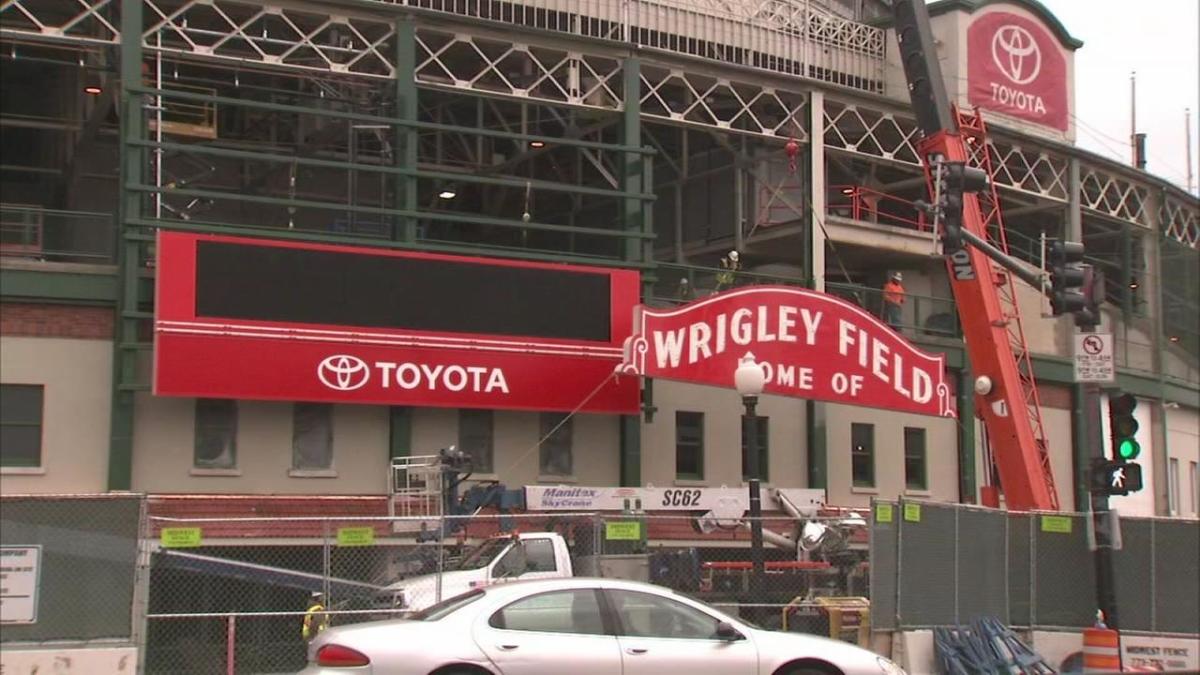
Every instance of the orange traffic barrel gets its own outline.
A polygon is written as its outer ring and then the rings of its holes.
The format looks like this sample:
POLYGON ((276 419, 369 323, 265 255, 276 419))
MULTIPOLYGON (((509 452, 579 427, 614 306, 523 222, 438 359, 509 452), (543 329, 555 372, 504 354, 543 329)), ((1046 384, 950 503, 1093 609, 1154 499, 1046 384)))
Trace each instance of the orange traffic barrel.
POLYGON ((1105 628, 1088 628, 1083 630, 1083 667, 1085 672, 1092 671, 1120 671, 1120 661, 1119 635, 1116 630, 1105 628))

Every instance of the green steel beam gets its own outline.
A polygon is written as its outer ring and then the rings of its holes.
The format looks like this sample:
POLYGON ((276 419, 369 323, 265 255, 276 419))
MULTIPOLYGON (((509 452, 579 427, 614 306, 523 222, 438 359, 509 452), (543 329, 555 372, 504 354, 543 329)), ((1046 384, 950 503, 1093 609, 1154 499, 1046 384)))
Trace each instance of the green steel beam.
MULTIPOLYGON (((405 16, 396 22, 396 106, 395 113, 399 122, 393 126, 398 151, 395 155, 396 169, 414 173, 418 169, 419 136, 409 124, 418 121, 418 92, 415 81, 416 61, 416 33, 415 24, 411 16, 405 16)), ((418 182, 415 174, 407 173, 396 181, 394 207, 413 214, 418 210, 418 182)), ((418 237, 418 218, 408 214, 402 218, 403 227, 392 238, 407 242, 415 242, 418 237)))
POLYGON ((520 141, 540 141, 554 145, 633 153, 650 156, 656 152, 648 147, 621 145, 557 136, 546 136, 481 128, 472 128, 449 124, 407 120, 398 118, 312 108, 300 106, 163 89, 158 89, 141 86, 131 86, 130 91, 141 94, 199 102, 211 102, 220 105, 239 106, 265 110, 335 118, 370 124, 404 127, 424 131, 438 131, 469 134, 478 136, 520 141))
MULTIPOLYGON (((134 406, 134 392, 127 388, 136 382, 136 353, 120 348, 123 343, 137 341, 137 319, 126 318, 124 312, 138 309, 138 267, 140 243, 118 237, 117 255, 118 271, 118 298, 116 306, 112 384, 113 390, 110 423, 110 441, 107 485, 109 490, 130 490, 132 481, 134 406)), ((130 87, 122 87, 120 94, 120 132, 123 140, 140 139, 145 131, 145 121, 141 95, 133 93, 130 87)), ((122 83, 141 82, 142 47, 140 38, 121 41, 120 50, 120 69, 122 83)), ((122 183, 141 183, 144 178, 146 158, 144 150, 127 147, 123 141, 119 148, 122 183)), ((121 0, 121 33, 127 36, 141 35, 143 28, 143 0, 121 0)), ((141 217, 142 194, 123 189, 119 202, 118 232, 124 231, 126 220, 141 217)))
POLYGON ((521 248, 495 247, 483 247, 449 244, 433 243, 426 241, 416 244, 376 238, 354 237, 341 234, 324 234, 317 232, 284 229, 276 226, 238 226, 215 223, 192 221, 168 221, 142 218, 129 220, 127 225, 163 230, 211 234, 215 232, 230 235, 284 240, 338 243, 390 249, 437 252, 461 255, 469 255, 555 262, 572 262, 600 267, 645 268, 652 263, 631 264, 619 259, 557 253, 544 253, 521 248))
POLYGON ((620 431, 620 456, 619 461, 620 487, 641 487, 641 420, 639 415, 620 415, 619 419, 620 431))
POLYGON ((976 444, 975 429, 975 401, 973 376, 968 366, 958 370, 957 396, 958 419, 959 484, 960 502, 969 503, 977 503, 977 485, 975 455, 976 444))
MULTIPOLYGON (((190 154, 303 166, 386 174, 401 177, 425 178, 463 183, 472 183, 524 189, 528 187, 539 190, 606 197, 631 197, 648 201, 655 200, 655 193, 640 191, 631 194, 622 191, 537 180, 526 180, 471 173, 457 173, 410 168, 402 164, 391 166, 302 157, 288 154, 269 154, 260 150, 246 151, 208 145, 187 144, 146 140, 128 142, 131 146, 182 152, 190 154)), ((400 132, 405 136, 409 132, 400 132)))
POLYGON ((188 188, 176 188, 165 190, 152 185, 137 183, 125 183, 124 188, 128 191, 147 193, 159 193, 299 208, 309 208, 380 215, 395 215, 448 222, 476 224, 556 232, 571 232, 605 237, 654 239, 654 233, 635 232, 588 227, 517 221, 509 219, 475 216, 466 213, 414 211, 309 200, 244 194, 240 193, 188 188))
MULTIPOLYGON (((622 189, 626 196, 622 199, 621 223, 625 236, 621 257, 629 264, 651 263, 649 243, 655 236, 649 223, 650 207, 635 195, 646 189, 653 190, 652 176, 653 150, 644 157, 632 149, 641 149, 640 89, 640 63, 636 57, 627 57, 623 64, 623 107, 620 139, 624 148, 621 167, 622 189)), ((620 420, 620 474, 621 487, 636 487, 641 485, 641 415, 621 415, 620 420)), ((650 292, 649 282, 643 274, 640 297, 646 298, 650 292)))
POLYGON ((827 489, 827 443, 826 404, 811 400, 805 400, 806 414, 807 469, 807 487, 813 489, 827 489))
POLYGON ((1090 464, 1093 454, 1091 448, 1087 447, 1088 435, 1084 385, 1072 384, 1071 389, 1072 411, 1072 466, 1074 493, 1073 511, 1081 512, 1089 510, 1090 502, 1090 464))
POLYGON ((94 304, 116 304, 118 295, 117 273, 99 274, 2 268, 0 272, 0 297, 6 300, 29 299, 41 301, 55 301, 94 304))

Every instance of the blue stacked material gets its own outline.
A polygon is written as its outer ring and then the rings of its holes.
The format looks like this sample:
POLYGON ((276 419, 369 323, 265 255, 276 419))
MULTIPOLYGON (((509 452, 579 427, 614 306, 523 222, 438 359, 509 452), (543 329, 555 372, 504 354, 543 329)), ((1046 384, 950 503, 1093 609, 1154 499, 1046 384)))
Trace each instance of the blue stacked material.
POLYGON ((934 629, 935 652, 940 673, 947 675, 1041 675, 1055 672, 1042 657, 1034 652, 1009 628, 993 617, 983 617, 975 620, 968 626, 934 629))

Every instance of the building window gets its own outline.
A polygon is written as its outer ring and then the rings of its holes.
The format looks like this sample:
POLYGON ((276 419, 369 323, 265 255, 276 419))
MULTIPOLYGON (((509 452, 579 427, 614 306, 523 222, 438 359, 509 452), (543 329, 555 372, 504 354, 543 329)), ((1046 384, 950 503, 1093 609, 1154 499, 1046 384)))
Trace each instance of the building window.
POLYGON ((906 488, 913 490, 928 490, 926 450, 926 432, 924 428, 904 427, 904 448, 906 488))
POLYGON ((570 476, 573 472, 572 434, 573 419, 565 413, 541 413, 540 418, 540 474, 547 476, 570 476))
POLYGON ((874 424, 851 423, 852 476, 852 486, 857 487, 875 487, 874 442, 874 424))
POLYGON ((490 473, 494 472, 493 449, 494 430, 493 422, 494 416, 491 410, 464 409, 459 411, 458 426, 458 449, 470 455, 472 459, 472 470, 480 473, 490 473))
POLYGON ((194 467, 202 469, 229 469, 236 468, 236 447, 237 409, 235 401, 223 399, 197 399, 195 409, 195 430, 194 467))
POLYGON ((699 412, 676 411, 676 477, 682 479, 702 480, 704 475, 704 414, 699 412))
MULTIPOLYGON (((764 416, 756 416, 752 419, 757 431, 758 463, 758 478, 763 481, 769 480, 769 466, 768 462, 769 452, 769 418, 764 416)), ((747 418, 743 414, 742 419, 741 453, 742 461, 742 479, 747 481, 751 478, 750 474, 748 444, 748 434, 749 426, 746 422, 747 418)))
POLYGON ((44 389, 42 385, 6 384, 0 386, 0 466, 7 467, 37 468, 42 466, 42 432, 44 389))
POLYGON ((1177 458, 1169 458, 1169 480, 1168 497, 1169 515, 1178 515, 1180 510, 1179 492, 1180 488, 1179 461, 1177 458))
POLYGON ((332 468, 333 458, 333 436, 332 405, 321 403, 295 403, 293 410, 293 470, 326 470, 332 468))
POLYGON ((1190 479, 1191 501, 1191 510, 1193 514, 1200 515, 1200 472, 1198 472, 1198 462, 1190 462, 1190 479))

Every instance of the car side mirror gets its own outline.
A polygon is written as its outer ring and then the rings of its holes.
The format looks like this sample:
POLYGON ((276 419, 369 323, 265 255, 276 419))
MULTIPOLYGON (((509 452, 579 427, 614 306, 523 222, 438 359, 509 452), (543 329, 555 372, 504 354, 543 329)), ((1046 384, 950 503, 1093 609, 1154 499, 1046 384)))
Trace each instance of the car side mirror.
POLYGON ((733 625, 724 621, 718 623, 716 631, 716 637, 721 640, 730 642, 743 639, 742 634, 735 629, 733 625))

